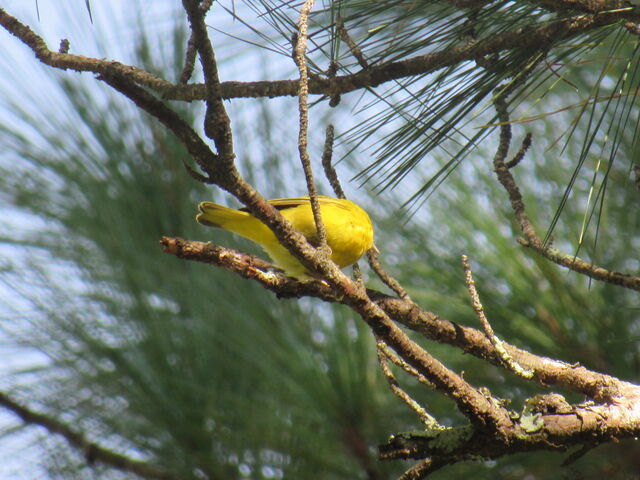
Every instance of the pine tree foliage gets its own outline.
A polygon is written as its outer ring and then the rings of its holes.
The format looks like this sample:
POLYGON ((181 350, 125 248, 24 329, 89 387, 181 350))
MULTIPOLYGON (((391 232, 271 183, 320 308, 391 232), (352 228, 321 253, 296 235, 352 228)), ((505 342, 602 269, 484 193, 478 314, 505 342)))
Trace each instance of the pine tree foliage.
MULTIPOLYGON (((65 106, 38 104, 37 111, 7 99, 1 123, 0 192, 4 253, 0 282, 10 294, 1 327, 11 346, 34 352, 37 363, 13 371, 6 382, 19 399, 87 433, 88 438, 126 456, 143 460, 187 478, 396 478, 403 465, 377 462, 375 448, 391 432, 421 428, 419 421, 390 393, 375 361, 375 344, 367 329, 350 312, 315 301, 278 300, 262 289, 225 272, 162 255, 156 245, 163 234, 208 239, 251 251, 252 247, 220 232, 204 232, 193 220, 198 200, 226 198, 190 178, 183 169, 184 148, 158 123, 106 88, 98 89, 67 74, 56 74, 50 82, 65 106)), ((496 119, 491 101, 497 89, 517 85, 509 103, 516 137, 531 129, 535 146, 515 173, 522 181, 528 212, 561 248, 622 271, 637 271, 638 215, 638 193, 629 176, 638 151, 638 38, 613 24, 548 45, 517 45, 503 53, 456 64, 433 73, 398 79, 340 102, 353 110, 330 112, 319 102, 313 112, 342 126, 336 154, 342 156, 341 173, 364 187, 357 197, 374 218, 384 261, 421 305, 464 324, 472 317, 458 256, 466 252, 474 262, 480 294, 500 336, 541 354, 568 359, 631 381, 637 380, 637 296, 609 285, 592 284, 517 246, 512 239, 519 234, 504 194, 490 170, 496 119)), ((538 28, 581 13, 571 8, 550 9, 546 2, 366 2, 353 0, 320 4, 311 17, 309 62, 313 72, 346 75, 362 67, 336 26, 338 18, 372 67, 495 37, 513 30, 538 28)), ((299 168, 291 139, 291 103, 264 102, 256 109, 234 103, 233 112, 243 172, 268 197, 298 194, 303 183, 289 173, 299 168)), ((562 456, 544 453, 492 463, 456 465, 433 478, 572 478, 601 478, 615 470, 632 473, 636 467, 631 446, 604 448, 566 470, 558 469, 562 456)), ((262 1, 221 4, 234 24, 212 20, 212 27, 245 41, 241 54, 256 46, 285 62, 276 71, 279 79, 294 74, 289 52, 301 2, 262 1)), ((182 25, 169 36, 138 33, 135 64, 177 80, 188 38, 182 25)), ((531 386, 439 345, 430 346, 448 365, 517 404, 533 393, 531 386)), ((53 478, 127 478, 116 470, 90 465, 62 440, 46 439, 42 463, 53 478)), ((448 425, 459 421, 448 402, 398 373, 404 387, 448 425)), ((203 113, 197 104, 176 107, 195 126, 203 113)), ((86 3, 95 22, 99 6, 86 3)), ((310 137, 321 144, 321 128, 310 137)))

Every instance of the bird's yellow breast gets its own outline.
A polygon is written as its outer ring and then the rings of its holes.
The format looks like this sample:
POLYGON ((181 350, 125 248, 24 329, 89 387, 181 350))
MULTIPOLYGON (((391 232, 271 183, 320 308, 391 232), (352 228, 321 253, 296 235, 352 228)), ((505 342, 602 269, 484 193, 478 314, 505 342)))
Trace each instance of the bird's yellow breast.
MULTIPOLYGON (((331 258, 339 267, 343 268, 356 262, 367 250, 373 246, 373 227, 370 219, 366 212, 353 202, 347 200, 324 197, 320 197, 320 208, 321 216, 327 235, 327 243, 331 250, 331 258)), ((309 201, 296 207, 281 210, 282 215, 286 218, 314 245, 317 241, 317 233, 314 219, 309 201)))

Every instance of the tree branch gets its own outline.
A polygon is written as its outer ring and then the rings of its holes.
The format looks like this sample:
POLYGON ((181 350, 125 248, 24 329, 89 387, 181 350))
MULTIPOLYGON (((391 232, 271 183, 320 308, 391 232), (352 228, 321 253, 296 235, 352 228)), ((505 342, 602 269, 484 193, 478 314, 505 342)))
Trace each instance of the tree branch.
POLYGON ((512 358, 505 349, 503 343, 495 334, 486 316, 476 288, 469 260, 466 255, 462 255, 462 261, 465 274, 465 281, 471 299, 472 307, 483 328, 485 334, 487 338, 491 343, 505 366, 516 374, 524 378, 529 379, 533 377, 534 372, 530 370, 524 369, 516 362, 512 358))
POLYGON ((407 470, 398 480, 421 480, 432 473, 454 462, 453 460, 445 460, 428 458, 419 462, 407 470))
POLYGON ((533 398, 532 403, 519 414, 519 421, 509 433, 510 443, 503 444, 487 437, 480 432, 463 427, 440 431, 412 432, 394 435, 387 444, 380 447, 380 457, 386 460, 395 459, 450 458, 476 456, 487 459, 495 459, 509 454, 537 450, 565 451, 570 446, 596 442, 609 442, 613 439, 632 438, 640 434, 640 387, 631 384, 628 389, 621 393, 620 401, 609 404, 594 405, 589 402, 575 406, 570 405, 558 394, 540 395, 533 398))
POLYGON ((327 234, 322 217, 310 159, 308 151, 308 108, 309 79, 306 55, 308 30, 308 17, 313 6, 315 0, 307 0, 302 4, 294 49, 294 59, 299 71, 299 84, 298 99, 299 121, 298 144, 299 156, 302 165, 317 233, 318 249, 328 257, 327 234))
MULTIPOLYGON (((398 444, 399 435, 395 435, 388 445, 381 448, 382 459, 437 457, 438 462, 453 463, 460 460, 454 457, 469 453, 486 458, 494 458, 516 452, 564 448, 568 445, 584 443, 595 437, 603 441, 640 435, 640 387, 578 366, 538 356, 504 343, 504 347, 519 364, 534 371, 534 379, 544 385, 555 385, 587 394, 602 405, 586 404, 575 406, 555 400, 550 395, 534 397, 534 403, 516 419, 516 424, 506 429, 506 436, 488 441, 482 429, 459 429, 438 433, 433 438, 411 437, 410 445, 404 442, 398 444), (451 436, 460 437, 453 451, 449 449, 451 436), (448 454, 437 446, 446 447, 448 454)), ((483 332, 442 319, 431 313, 420 310, 413 302, 368 290, 368 296, 392 318, 434 340, 452 345, 500 367, 502 360, 483 332)), ((245 259, 254 264, 254 258, 250 256, 246 259, 239 253, 230 254, 224 249, 204 243, 165 238, 163 243, 170 246, 167 252, 186 259, 219 263, 234 260, 231 270, 258 281, 281 297, 313 296, 332 302, 347 303, 335 289, 321 282, 301 282, 279 275, 265 280, 258 275, 246 275, 245 259)), ((426 378, 433 382, 433 375, 426 378)))
POLYGON ((578 11, 588 13, 599 13, 621 9, 626 9, 629 7, 629 3, 624 0, 533 0, 539 5, 548 10, 553 12, 578 11))
POLYGON ((421 348, 396 326, 381 306, 371 300, 365 291, 341 274, 346 282, 330 286, 317 281, 301 282, 282 275, 268 276, 273 278, 264 278, 251 270, 256 264, 251 256, 213 245, 209 243, 187 241, 179 238, 163 237, 161 242, 166 252, 184 259, 199 261, 225 267, 243 276, 258 281, 265 287, 284 297, 308 295, 349 306, 369 325, 375 335, 383 340, 441 392, 455 401, 461 411, 479 428, 494 432, 499 436, 505 425, 511 423, 507 411, 494 399, 480 392, 421 348), (242 263, 246 259, 250 261, 248 265, 242 263))
POLYGON ((64 70, 70 69, 82 72, 106 73, 110 71, 116 71, 140 84, 158 91, 171 90, 175 85, 138 67, 127 65, 116 61, 100 59, 50 50, 43 38, 38 35, 29 27, 7 13, 4 9, 0 8, 0 25, 30 48, 41 62, 52 67, 64 70))
POLYGON ((206 12, 211 5, 210 1, 203 4, 198 0, 183 0, 183 6, 187 14, 194 44, 199 53, 201 65, 204 71, 206 95, 206 109, 204 126, 206 135, 214 140, 218 155, 221 157, 222 166, 226 168, 232 164, 235 156, 233 152, 233 143, 230 120, 225 109, 221 93, 220 82, 214 50, 207 34, 207 28, 205 22, 206 12))
MULTIPOLYGON (((193 44, 199 55, 205 78, 205 85, 174 85, 144 71, 115 62, 50 51, 44 41, 31 30, 0 9, 0 24, 32 49, 41 62, 55 67, 97 72, 103 81, 129 98, 173 132, 186 147, 205 175, 188 169, 196 179, 224 188, 247 206, 250 212, 272 230, 280 242, 308 268, 319 273, 327 282, 301 282, 269 271, 271 265, 252 256, 208 244, 164 237, 162 243, 166 252, 182 258, 212 263, 260 283, 280 296, 312 296, 347 305, 365 321, 375 335, 394 350, 404 362, 454 402, 471 423, 468 427, 396 437, 384 452, 385 458, 439 458, 414 469, 420 474, 454 461, 468 452, 490 458, 510 452, 554 448, 549 439, 557 440, 561 445, 605 435, 638 435, 638 387, 579 367, 533 355, 505 344, 504 349, 522 366, 535 371, 534 378, 541 383, 554 383, 586 394, 607 405, 573 405, 545 396, 528 405, 519 416, 511 414, 500 400, 475 387, 415 343, 394 321, 398 321, 438 341, 450 344, 500 366, 502 358, 482 332, 453 324, 417 307, 400 288, 395 290, 404 298, 389 297, 364 288, 361 283, 354 283, 286 221, 240 174, 235 166, 231 127, 222 99, 234 96, 256 96, 299 95, 301 106, 306 106, 306 91, 334 96, 363 88, 373 88, 385 82, 405 77, 424 74, 508 49, 544 46, 621 20, 638 21, 640 17, 630 8, 571 16, 541 25, 520 28, 412 58, 364 68, 356 73, 327 79, 307 78, 306 70, 300 67, 300 80, 250 83, 220 82, 213 48, 207 34, 205 15, 212 2, 182 0, 191 28, 193 44), (148 88, 154 89, 166 98, 206 101, 205 133, 215 142, 216 153, 171 109, 149 92, 148 88), (456 433, 460 451, 443 449, 443 437, 456 433)), ((509 143, 505 134, 497 157, 510 176, 504 161, 509 143)), ((299 66, 304 65, 304 40, 296 45, 299 66)), ((301 20, 301 37, 306 38, 301 20)), ((310 8, 311 0, 304 4, 310 8)))
MULTIPOLYGON (((522 245, 531 249, 557 264, 594 279, 640 292, 640 277, 630 275, 607 269, 588 263, 574 255, 565 254, 556 249, 546 245, 536 232, 535 228, 527 213, 523 199, 518 186, 509 168, 517 165, 518 161, 505 163, 511 139, 511 127, 505 99, 505 92, 501 92, 496 97, 494 101, 500 122, 500 144, 494 159, 494 167, 498 180, 507 192, 517 222, 525 238, 517 241, 522 245)), ((527 140, 526 138, 521 152, 526 150, 527 140)), ((514 160, 519 161, 520 153, 519 151, 514 160)))
POLYGON ((383 341, 377 341, 377 356, 379 364, 383 374, 386 379, 391 391, 411 409, 414 411, 426 428, 442 428, 434 417, 405 391, 401 387, 388 365, 388 359, 400 365, 417 378, 422 380, 432 386, 426 379, 399 358, 395 352, 391 351, 383 341))
POLYGON ((191 32, 187 45, 185 56, 185 63, 182 71, 179 77, 178 84, 186 85, 191 77, 193 73, 195 66, 195 62, 197 51, 193 32, 191 32))
MULTIPOLYGON (((398 61, 384 63, 349 74, 326 79, 315 77, 309 79, 309 94, 338 95, 365 88, 373 88, 392 80, 431 73, 467 60, 471 60, 515 48, 536 47, 542 44, 546 45, 625 20, 634 23, 640 23, 640 14, 630 7, 620 10, 571 16, 541 25, 522 27, 483 39, 470 41, 458 46, 398 61)), ((138 68, 114 61, 97 59, 73 54, 65 54, 49 50, 44 40, 29 28, 7 13, 4 9, 0 9, 0 25, 30 47, 42 62, 56 68, 104 73, 109 69, 128 76, 137 83, 153 89, 166 99, 189 101, 207 99, 207 93, 205 84, 180 85, 174 84, 138 68)), ((229 81, 220 83, 220 96, 225 99, 294 96, 298 94, 299 80, 279 80, 250 82, 229 81)))
POLYGON ((124 455, 114 452, 86 439, 83 435, 75 431, 66 425, 43 414, 35 412, 15 401, 4 392, 0 392, 0 405, 18 415, 24 423, 42 426, 52 433, 60 435, 65 438, 68 443, 81 451, 86 460, 90 464, 97 461, 111 467, 149 479, 166 480, 180 480, 178 477, 153 465, 143 461, 132 459, 124 455))
MULTIPOLYGON (((346 299, 334 288, 320 281, 301 282, 283 275, 271 275, 267 278, 254 274, 253 269, 267 271, 271 265, 251 255, 207 243, 167 237, 163 237, 161 242, 165 252, 183 259, 211 264, 224 268, 245 278, 257 281, 264 287, 272 291, 280 298, 300 298, 304 296, 319 298, 328 302, 347 304, 346 299)), ((503 362, 491 343, 482 331, 473 328, 460 325, 423 310, 410 300, 390 296, 368 288, 367 296, 396 321, 434 341, 456 347, 466 353, 501 367, 503 362)), ((627 384, 615 378, 589 370, 584 367, 536 355, 504 342, 504 347, 512 358, 523 367, 534 371, 533 379, 542 385, 556 385, 568 390, 581 393, 597 401, 611 401, 627 384)))

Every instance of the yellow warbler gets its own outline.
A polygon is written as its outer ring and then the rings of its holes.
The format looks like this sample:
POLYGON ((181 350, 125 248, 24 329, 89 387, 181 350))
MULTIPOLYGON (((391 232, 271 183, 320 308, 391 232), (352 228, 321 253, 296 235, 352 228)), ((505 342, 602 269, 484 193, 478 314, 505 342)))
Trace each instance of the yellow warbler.
MULTIPOLYGON (((373 247, 373 225, 367 213, 356 204, 348 200, 322 196, 318 196, 322 220, 327 234, 327 243, 331 250, 330 258, 341 268, 353 264, 369 249, 373 247)), ((243 208, 238 210, 210 202, 203 202, 199 204, 200 213, 196 218, 198 222, 206 226, 217 227, 233 232, 261 245, 277 267, 281 268, 289 275, 296 278, 309 278, 309 273, 301 263, 281 244, 269 228, 243 208)), ((317 233, 309 197, 275 199, 269 201, 285 218, 313 244, 317 244, 317 233)))

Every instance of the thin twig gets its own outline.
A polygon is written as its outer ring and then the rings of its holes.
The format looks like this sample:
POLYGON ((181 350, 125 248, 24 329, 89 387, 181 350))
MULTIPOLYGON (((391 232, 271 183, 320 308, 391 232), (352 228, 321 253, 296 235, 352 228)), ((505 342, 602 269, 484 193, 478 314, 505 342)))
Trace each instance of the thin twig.
POLYGON ((361 50, 353 40, 349 34, 343 20, 339 15, 336 19, 336 26, 339 34, 341 38, 348 46, 353 56, 355 57, 362 68, 365 69, 369 68, 369 65, 361 50))
POLYGON ((80 450, 88 463, 97 461, 114 468, 137 475, 143 478, 165 480, 178 480, 178 477, 151 464, 143 461, 133 459, 119 453, 114 452, 86 439, 82 434, 75 431, 68 426, 54 419, 30 409, 12 399, 5 392, 0 392, 0 405, 13 412, 21 418, 24 423, 38 425, 46 428, 50 433, 58 434, 65 438, 69 444, 80 450))
POLYGON ((61 39, 58 51, 59 53, 66 54, 69 52, 70 47, 70 43, 68 39, 64 38, 62 39, 61 39))
POLYGON ((418 381, 431 389, 435 388, 433 384, 428 380, 413 367, 401 358, 390 348, 383 341, 378 341, 378 349, 381 349, 388 359, 397 366, 404 370, 404 371, 418 380, 418 381))
POLYGON ((522 161, 528 150, 531 146, 532 142, 532 133, 528 132, 525 136, 521 144, 521 147, 512 160, 509 161, 505 164, 508 169, 511 169, 515 167, 522 161))
MULTIPOLYGON (((328 179, 334 191, 339 198, 346 198, 338 177, 337 173, 331 161, 332 155, 332 146, 334 135, 334 129, 333 125, 328 125, 326 132, 326 138, 322 162, 326 178, 328 179)), ((377 257, 376 249, 370 249, 367 253, 369 264, 373 270, 384 283, 401 298, 410 300, 409 295, 400 284, 384 270, 377 257)), ((360 277, 360 270, 356 263, 354 266, 354 274, 358 280, 360 277)))
MULTIPOLYGON (((326 132, 326 136, 322 162, 325 174, 338 198, 346 198, 338 177, 337 173, 331 161, 332 157, 332 147, 334 135, 334 129, 333 125, 328 125, 326 132)), ((393 291, 401 298, 410 300, 409 295, 399 282, 389 275, 383 268, 377 257, 377 249, 370 249, 367 253, 368 262, 372 269, 381 280, 393 291)), ((356 263, 354 266, 354 275, 357 281, 361 279, 360 267, 356 263)))
POLYGON ((409 295, 399 282, 384 270, 378 258, 378 254, 371 248, 367 253, 368 262, 372 269, 385 285, 386 285, 402 299, 413 302, 409 295))
MULTIPOLYGON (((329 67, 327 71, 327 77, 331 83, 336 75, 338 68, 338 63, 335 59, 330 61, 329 67)), ((338 106, 341 100, 340 94, 335 92, 330 95, 329 107, 334 108, 338 106)))
POLYGON ((525 247, 530 248, 552 262, 593 279, 632 290, 640 291, 640 277, 631 275, 616 271, 607 269, 588 262, 572 254, 568 254, 549 246, 543 246, 542 240, 538 237, 532 243, 531 239, 517 239, 518 243, 525 247))
POLYGON ((179 84, 187 84, 193 73, 195 66, 195 62, 197 51, 193 32, 191 32, 187 45, 185 56, 185 64, 182 71, 178 81, 179 84))
POLYGON ((425 426, 430 429, 437 428, 442 428, 434 417, 429 414, 426 410, 405 391, 400 386, 388 364, 387 352, 385 351, 385 347, 388 348, 384 342, 378 340, 377 347, 377 356, 380 367, 387 381, 392 392, 413 410, 417 415, 425 426))
POLYGON ((510 92, 503 90, 494 97, 494 103, 500 123, 500 143, 494 159, 494 170, 499 181, 507 192, 517 222, 525 238, 517 240, 520 244, 535 251, 552 262, 594 279, 640 292, 640 277, 606 269, 587 262, 574 255, 566 254, 545 244, 536 232, 535 228, 528 216, 520 190, 510 170, 505 162, 511 137, 511 129, 505 96, 510 92))
POLYGON ((213 3, 213 0, 200 0, 200 5, 199 7, 202 12, 205 13, 210 9, 213 3))
POLYGON ((362 276, 362 272, 358 263, 357 262, 352 265, 353 277, 353 279, 357 282, 363 285, 364 285, 364 282, 362 276))
POLYGON ((401 475, 398 480, 422 480, 432 473, 455 461, 454 459, 449 460, 429 458, 428 459, 422 460, 415 464, 401 475))
POLYGON ((506 350, 502 342, 495 334, 486 316, 476 288, 469 260, 466 255, 462 255, 462 260, 465 276, 465 281, 471 299, 472 307, 480 322, 487 337, 495 349, 505 366, 517 375, 527 379, 532 378, 535 372, 524 368, 514 360, 512 356, 506 350))
POLYGON ((542 242, 539 238, 532 223, 529 219, 524 207, 524 203, 520 192, 514 179, 506 165, 505 160, 508 153, 508 148, 511 138, 511 126, 509 122, 509 118, 506 101, 503 94, 498 94, 494 100, 495 107, 500 121, 500 140, 499 147, 494 157, 494 169, 500 182, 509 194, 512 206, 518 223, 527 240, 535 242, 539 241, 542 247, 542 242))
POLYGON ((194 42, 200 56, 200 62, 204 73, 206 92, 205 132, 208 137, 213 139, 218 154, 225 165, 231 165, 234 159, 232 132, 229 119, 223 101, 221 91, 216 59, 212 44, 208 36, 205 20, 208 2, 201 5, 198 0, 182 0, 183 6, 187 13, 194 42))
MULTIPOLYGON (((333 125, 328 125, 326 132, 326 136, 322 162, 325 174, 338 198, 346 198, 338 177, 337 173, 332 163, 332 149, 334 134, 334 129, 333 125)), ((372 269, 385 284, 401 298, 410 300, 409 296, 400 283, 388 274, 383 268, 377 257, 377 249, 373 248, 367 252, 367 258, 372 269)), ((354 267, 354 274, 359 281, 361 277, 359 266, 356 264, 354 267)))
POLYGON ((295 40, 294 59, 299 71, 299 90, 298 94, 299 120, 298 150, 306 181, 312 210, 316 226, 318 249, 322 251, 327 251, 326 232, 322 218, 310 159, 307 148, 308 142, 308 97, 309 93, 308 86, 309 78, 306 57, 308 26, 308 17, 315 0, 306 0, 301 8, 297 35, 295 40))
POLYGON ((329 182, 337 198, 345 199, 346 196, 340 183, 339 178, 332 162, 333 150, 333 146, 335 131, 333 124, 329 124, 326 129, 325 134, 325 140, 322 158, 322 163, 325 175, 329 182))
POLYGON ((566 458, 561 462, 561 467, 566 467, 574 463, 581 458, 587 453, 600 445, 598 442, 587 442, 580 448, 573 452, 566 458))
MULTIPOLYGON (((325 134, 325 140, 322 157, 322 163, 325 175, 329 182, 337 198, 346 199, 346 196, 340 182, 336 171, 332 163, 333 149, 335 130, 333 125, 329 124, 326 129, 325 134)), ((360 267, 357 262, 352 267, 354 280, 358 282, 362 283, 362 275, 360 267)))

